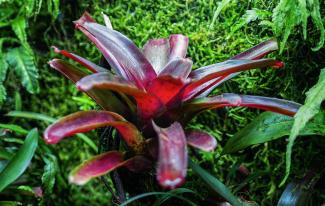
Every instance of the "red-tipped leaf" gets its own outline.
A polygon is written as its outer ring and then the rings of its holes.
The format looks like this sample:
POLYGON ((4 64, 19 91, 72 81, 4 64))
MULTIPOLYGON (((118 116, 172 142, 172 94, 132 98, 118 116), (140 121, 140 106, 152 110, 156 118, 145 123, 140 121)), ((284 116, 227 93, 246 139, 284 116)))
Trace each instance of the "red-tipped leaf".
MULTIPOLYGON (((247 59, 254 60, 262 58, 266 55, 278 49, 278 46, 276 40, 269 40, 259 44, 231 58, 232 60, 241 59, 247 59)), ((211 80, 203 84, 199 87, 198 87, 192 92, 191 96, 188 96, 185 100, 185 101, 191 98, 198 97, 198 98, 205 97, 209 94, 210 94, 212 90, 224 82, 240 74, 240 72, 236 72, 225 76, 223 78, 221 77, 216 78, 215 80, 211 80)), ((197 72, 194 70, 192 75, 197 72)))
POLYGON ((193 93, 197 94, 197 88, 200 88, 201 85, 211 80, 234 73, 247 70, 259 68, 263 68, 273 66, 271 67, 279 68, 283 66, 283 63, 279 61, 270 59, 261 59, 257 60, 229 60, 216 64, 208 66, 195 70, 195 72, 191 72, 190 76, 194 81, 186 87, 184 94, 184 99, 188 99, 188 96, 193 96, 193 93))
POLYGON ((65 50, 61 50, 58 48, 54 46, 52 46, 52 47, 56 53, 59 53, 79 63, 85 67, 89 70, 94 73, 101 72, 106 72, 109 71, 105 69, 88 60, 73 53, 71 53, 65 50))
POLYGON ((153 126, 158 136, 159 142, 158 162, 157 171, 157 179, 161 186, 172 189, 177 187, 181 185, 185 181, 185 177, 187 172, 187 153, 186 140, 184 132, 182 126, 176 122, 167 128, 161 128, 153 122, 153 126))
POLYGON ((293 116, 297 111, 301 105, 297 103, 290 101, 281 99, 258 96, 246 95, 241 95, 229 93, 226 93, 221 95, 216 96, 197 99, 191 102, 185 106, 187 111, 196 113, 208 109, 214 109, 228 106, 232 107, 236 106, 241 107, 247 107, 260 109, 274 112, 290 116, 293 116))
MULTIPOLYGON (((278 49, 278 46, 277 41, 272 39, 261 43, 237 55, 231 58, 232 60, 241 59, 247 59, 254 60, 262 58, 268 54, 278 49)), ((188 97, 187 99, 196 97, 197 96, 198 98, 205 97, 209 94, 218 86, 224 82, 236 76, 242 72, 237 72, 224 76, 221 80, 221 77, 218 78, 214 80, 211 80, 198 88, 196 90, 192 95, 192 97, 188 97)), ((191 72, 195 73, 195 70, 191 72)))
MULTIPOLYGON (((125 114, 127 110, 127 109, 123 103, 111 92, 107 90, 102 90, 94 88, 89 90, 86 93, 99 105, 104 109, 107 110, 117 112, 121 114, 125 114)), ((49 62, 49 65, 53 68, 58 71, 73 82, 75 83, 81 79, 89 74, 90 73, 88 73, 69 63, 59 59, 54 59, 49 62)))
POLYGON ((85 13, 80 19, 74 22, 77 28, 83 32, 98 48, 103 54, 106 59, 110 64, 113 68, 116 73, 123 77, 127 80, 131 81, 136 84, 139 88, 143 88, 149 81, 156 77, 156 73, 150 63, 132 41, 122 34, 114 30, 98 24, 93 22, 93 21, 88 13, 85 13))
POLYGON ((113 126, 118 130, 122 137, 129 146, 136 149, 142 142, 143 138, 137 128, 132 124, 124 120, 124 118, 116 113, 104 111, 85 111, 81 112, 77 112, 64 117, 49 126, 44 133, 44 138, 47 144, 55 144, 64 138, 80 133, 87 132, 94 129, 107 126, 113 126))
POLYGON ((193 131, 186 132, 187 144, 191 146, 208 152, 212 151, 216 148, 217 144, 217 142, 215 138, 209 134, 201 131, 197 131, 193 130, 193 131))
POLYGON ((259 44, 237 55, 231 58, 232 59, 249 59, 254 60, 262 58, 266 55, 274 51, 278 50, 278 45, 276 40, 275 39, 271 39, 271 40, 266 41, 259 44))

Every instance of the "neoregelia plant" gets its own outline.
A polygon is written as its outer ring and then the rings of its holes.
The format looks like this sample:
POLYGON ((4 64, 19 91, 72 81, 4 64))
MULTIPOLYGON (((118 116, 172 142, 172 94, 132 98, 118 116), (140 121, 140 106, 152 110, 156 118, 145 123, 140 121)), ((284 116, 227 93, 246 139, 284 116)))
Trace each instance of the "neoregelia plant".
POLYGON ((59 59, 49 61, 50 66, 60 72, 75 83, 78 89, 85 92, 100 105, 103 111, 86 111, 74 113, 63 118, 48 127, 44 134, 45 141, 50 144, 55 144, 64 138, 81 132, 85 132, 101 127, 110 126, 116 129, 127 145, 122 151, 110 151, 94 157, 74 169, 70 175, 70 181, 77 184, 84 184, 92 178, 100 176, 120 167, 125 167, 133 171, 145 169, 150 164, 156 165, 156 173, 159 184, 165 188, 175 188, 184 182, 187 170, 187 145, 207 151, 214 150, 217 144, 215 139, 207 133, 200 131, 184 131, 187 122, 195 115, 205 110, 231 106, 251 107, 293 116, 301 105, 285 100, 265 97, 227 93, 216 96, 206 97, 218 85, 246 70, 269 67, 278 68, 284 66, 281 61, 270 59, 262 59, 265 55, 277 49, 277 43, 273 40, 266 41, 224 62, 204 67, 191 71, 192 62, 186 55, 188 44, 188 38, 180 34, 171 35, 168 39, 153 39, 148 41, 141 50, 130 40, 125 36, 112 28, 108 18, 106 18, 107 26, 100 25, 93 20, 87 12, 80 19, 74 22, 77 29, 81 30, 99 49, 111 67, 112 71, 97 65, 75 54, 54 47, 55 52, 59 53, 79 63, 89 71, 81 69, 59 59))

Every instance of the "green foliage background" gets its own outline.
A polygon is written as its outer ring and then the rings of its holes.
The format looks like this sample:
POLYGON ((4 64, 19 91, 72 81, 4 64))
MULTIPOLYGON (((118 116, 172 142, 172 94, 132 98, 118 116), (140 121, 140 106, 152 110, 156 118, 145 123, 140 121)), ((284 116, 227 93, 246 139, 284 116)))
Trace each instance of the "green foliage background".
MULTIPOLYGON (((214 93, 231 92, 268 96, 283 98, 303 103, 305 99, 304 93, 316 83, 321 69, 325 67, 324 30, 325 18, 325 8, 324 1, 313 0, 303 1, 298 4, 293 0, 252 0, 248 1, 236 0, 224 0, 220 1, 206 0, 167 1, 163 0, 152 1, 148 0, 75 1, 69 0, 44 0, 12 1, 0 0, 0 101, 1 123, 16 123, 26 128, 39 127, 41 132, 47 124, 34 120, 25 120, 9 118, 2 115, 11 110, 23 110, 43 113, 53 117, 59 117, 80 110, 85 110, 96 106, 86 97, 75 89, 73 85, 48 66, 46 62, 55 57, 62 58, 50 51, 50 46, 55 45, 88 58, 97 63, 101 57, 97 49, 79 32, 74 30, 72 21, 78 18, 86 9, 99 22, 103 23, 101 12, 107 14, 111 19, 114 28, 125 34, 140 47, 150 38, 168 37, 171 33, 181 33, 189 36, 190 42, 188 56, 193 59, 194 68, 225 60, 236 54, 265 40, 276 37, 280 40, 282 53, 276 53, 271 56, 286 62, 286 68, 279 70, 256 70, 245 72, 218 88, 214 93)), ((275 205, 284 188, 279 186, 285 170, 285 160, 286 142, 284 138, 247 149, 243 152, 230 155, 221 155, 222 149, 228 139, 250 122, 262 112, 245 108, 229 108, 203 113, 192 121, 189 127, 203 129, 215 136, 220 144, 214 153, 199 153, 195 155, 209 172, 220 179, 242 199, 256 202, 261 205, 275 205), (236 170, 240 164, 245 165, 253 176, 247 183, 236 176, 236 170)), ((37 200, 35 204, 56 205, 103 205, 110 202, 110 194, 98 178, 82 188, 67 183, 67 174, 73 167, 93 154, 91 148, 78 139, 64 141, 60 145, 50 146, 48 156, 36 158, 28 172, 27 184, 38 187, 47 180, 49 188, 43 199, 37 200)), ((319 140, 319 136, 310 136, 297 139, 292 154, 292 169, 289 181, 297 177, 303 176, 314 164, 318 164, 325 149, 324 139, 319 140)), ((204 196, 208 194, 208 188, 190 172, 185 186, 192 189, 204 196)), ((324 188, 316 187, 316 203, 325 203, 324 188)), ((18 199, 25 202, 34 202, 28 198, 18 199)), ((97 135, 90 133, 95 142, 97 135)), ((6 195, 8 199, 16 199, 11 195, 6 195)))

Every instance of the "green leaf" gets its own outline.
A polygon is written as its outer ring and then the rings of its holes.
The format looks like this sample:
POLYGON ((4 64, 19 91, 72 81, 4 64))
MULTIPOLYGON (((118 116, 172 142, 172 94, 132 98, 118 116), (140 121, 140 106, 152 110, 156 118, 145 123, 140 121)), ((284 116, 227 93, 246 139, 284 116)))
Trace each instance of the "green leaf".
MULTIPOLYGON (((277 139, 290 134, 290 130, 292 127, 294 120, 292 117, 287 116, 280 114, 269 112, 264 112, 244 128, 230 138, 223 149, 223 154, 233 153, 246 148, 252 145, 259 144, 277 139)), ((319 117, 314 119, 306 125, 305 129, 299 135, 325 135, 325 128, 324 124, 325 112, 322 112, 317 115, 319 117)))
POLYGON ((166 195, 180 199, 187 202, 187 203, 191 205, 195 205, 193 202, 186 199, 181 196, 177 195, 179 193, 194 193, 193 191, 185 188, 180 188, 167 192, 150 192, 141 194, 131 198, 121 204, 120 206, 125 206, 137 200, 141 199, 145 197, 152 196, 163 195, 161 196, 166 197, 166 195))
POLYGON ((291 166, 291 159, 292 149, 294 142, 296 138, 305 127, 308 121, 314 117, 320 111, 320 107, 322 102, 325 98, 325 69, 324 67, 321 71, 317 84, 312 87, 307 93, 306 91, 306 99, 304 105, 300 107, 300 108, 294 117, 294 123, 290 133, 289 140, 288 145, 287 143, 286 160, 286 169, 285 176, 280 185, 283 185, 287 179, 289 175, 291 166))
POLYGON ((38 133, 37 129, 32 129, 28 134, 23 145, 22 146, 19 150, 12 158, 0 174, 0 192, 19 177, 26 169, 28 167, 37 147, 38 141, 38 133))
POLYGON ((208 185, 209 185, 212 190, 216 192, 228 201, 231 205, 236 206, 241 206, 243 205, 233 193, 221 182, 216 178, 210 174, 198 165, 192 161, 190 159, 189 161, 189 165, 193 170, 196 174, 198 174, 201 179, 208 185))
POLYGON ((44 190, 46 194, 50 194, 52 193, 55 182, 55 178, 56 174, 58 171, 58 165, 57 160, 55 156, 49 154, 48 157, 44 157, 43 159, 46 165, 44 167, 44 172, 42 176, 42 182, 44 190))
POLYGON ((3 159, 9 160, 12 156, 12 153, 9 152, 3 148, 0 148, 0 160, 3 159))
POLYGON ((3 82, 5 81, 8 68, 8 66, 7 62, 6 62, 4 57, 1 52, 1 49, 0 52, 0 106, 6 98, 6 91, 4 85, 3 87, 3 82))
POLYGON ((13 20, 11 24, 13 30, 18 38, 20 42, 28 52, 31 55, 33 55, 33 52, 27 40, 26 27, 26 21, 25 17, 21 16, 19 16, 13 20))
POLYGON ((24 118, 38 120, 50 123, 56 122, 54 121, 58 120, 47 115, 38 113, 22 111, 10 111, 7 115, 7 116, 14 117, 24 118))
POLYGON ((0 206, 18 206, 22 205, 22 203, 14 201, 0 201, 0 206))
POLYGON ((22 84, 27 90, 29 92, 33 94, 39 92, 38 78, 39 76, 36 68, 34 64, 34 58, 27 50, 22 47, 10 49, 6 56, 6 59, 10 66, 14 69, 15 69, 16 73, 21 79, 22 84))
POLYGON ((0 128, 8 129, 17 133, 17 134, 21 134, 24 135, 28 134, 28 131, 17 125, 11 124, 1 124, 0 122, 0 128))
POLYGON ((274 27, 276 35, 282 38, 280 45, 280 52, 282 52, 284 48, 285 44, 289 37, 296 27, 301 25, 304 37, 305 40, 307 36, 307 25, 308 19, 310 16, 315 26, 319 30, 320 34, 320 38, 318 43, 316 47, 311 49, 316 51, 322 48, 324 44, 325 38, 325 29, 321 19, 320 10, 319 0, 298 0, 300 1, 292 0, 281 0, 273 11, 273 17, 274 27))

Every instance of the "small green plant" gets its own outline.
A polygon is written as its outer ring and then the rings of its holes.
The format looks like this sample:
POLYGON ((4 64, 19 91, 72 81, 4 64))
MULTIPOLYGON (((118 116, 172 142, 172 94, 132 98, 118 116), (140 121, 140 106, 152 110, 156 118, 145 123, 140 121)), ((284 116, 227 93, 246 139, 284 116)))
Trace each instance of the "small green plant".
POLYGON ((24 88, 30 93, 33 94, 39 92, 38 77, 38 72, 36 66, 36 56, 29 43, 27 30, 29 22, 39 14, 42 6, 46 3, 48 12, 55 18, 59 13, 59 0, 48 0, 45 2, 36 0, 26 1, 15 0, 13 1, 0 1, 0 30, 1 34, 0 41, 0 107, 6 98, 7 94, 5 87, 5 82, 8 76, 14 73, 19 79, 24 88))

